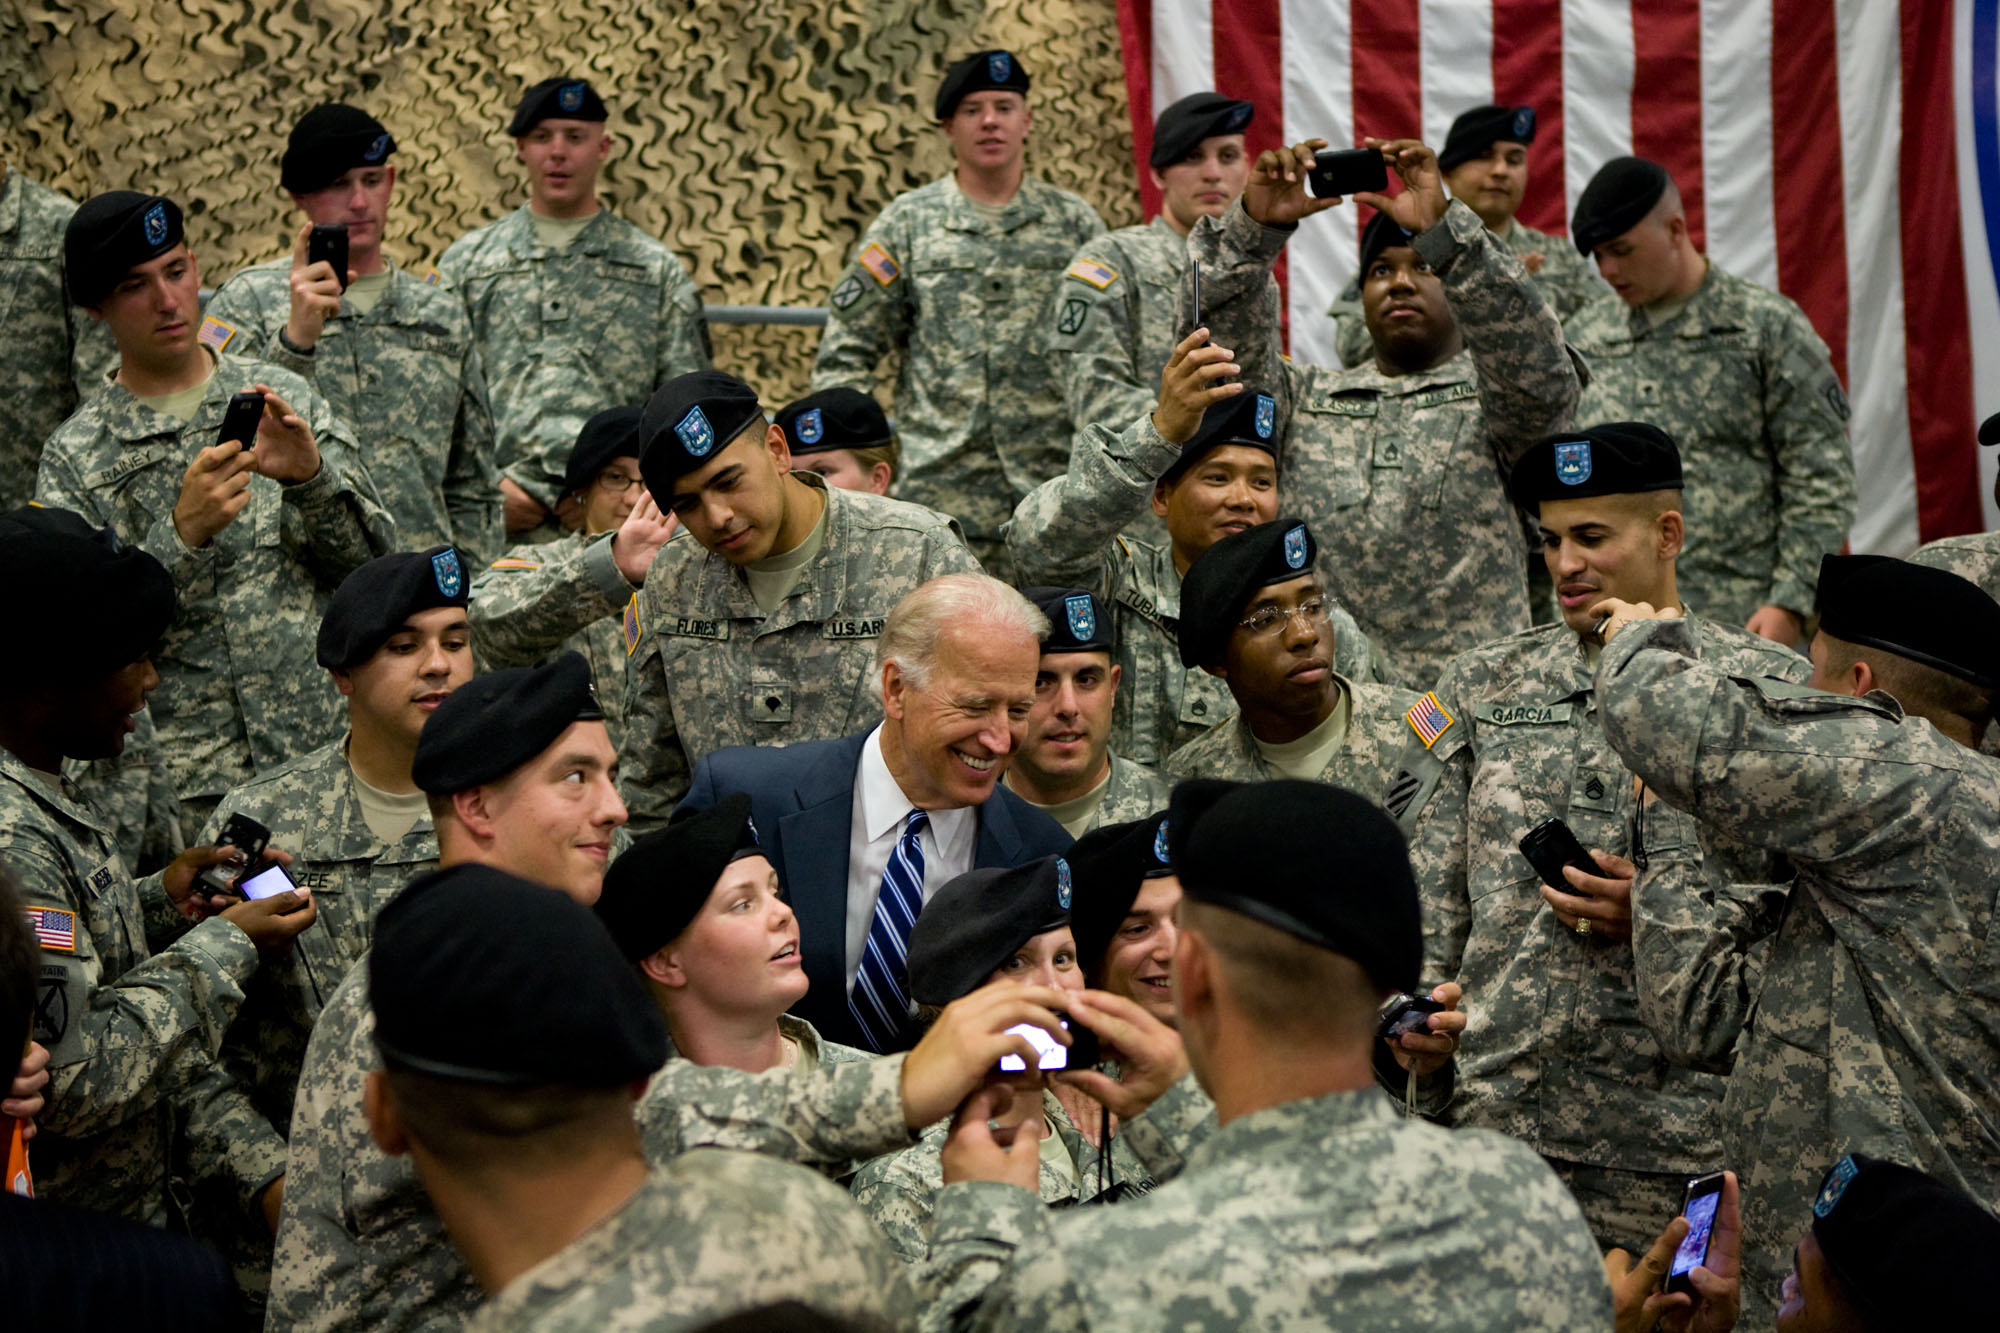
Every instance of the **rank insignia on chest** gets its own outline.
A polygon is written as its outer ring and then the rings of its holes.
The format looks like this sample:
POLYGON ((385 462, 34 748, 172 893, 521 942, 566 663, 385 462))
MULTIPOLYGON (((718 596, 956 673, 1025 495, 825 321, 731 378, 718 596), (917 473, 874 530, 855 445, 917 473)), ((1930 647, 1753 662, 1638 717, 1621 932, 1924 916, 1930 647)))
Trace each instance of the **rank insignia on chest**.
POLYGON ((800 416, 794 424, 799 442, 806 444, 818 443, 823 437, 824 429, 822 408, 813 408, 800 416))
POLYGON ((1270 439, 1275 429, 1275 401, 1270 395, 1260 393, 1257 397, 1254 416, 1254 428, 1260 439, 1270 439))
POLYGON ((1067 269, 1067 276, 1078 279, 1101 291, 1106 289, 1119 278, 1119 274, 1108 266, 1091 259, 1079 258, 1067 269))
POLYGON ((711 425, 700 407, 696 406, 689 411, 673 429, 688 454, 695 459, 703 458, 713 450, 715 441, 711 425))
POLYGON ((1283 535, 1283 553, 1286 564, 1290 569, 1296 570, 1304 568, 1307 559, 1306 530, 1303 524, 1294 526, 1283 535))
POLYGON ((1434 747, 1435 743, 1455 724, 1455 720, 1443 707, 1433 691, 1421 697, 1406 713, 1406 720, 1428 749, 1434 747))
POLYGON ((238 334, 238 329, 213 317, 205 317, 201 325, 197 337, 198 342, 219 354, 223 353, 238 334))
POLYGON ((1567 485, 1573 486, 1580 485, 1589 479, 1593 469, 1590 443, 1586 440, 1556 444, 1554 448, 1554 464, 1558 480, 1567 485))
POLYGON ((1091 597, 1086 593, 1067 597, 1064 604, 1068 626, 1073 636, 1080 641, 1088 641, 1094 637, 1096 626, 1091 597))
POLYGON ((53 951, 71 953, 76 950, 75 912, 50 908, 26 908, 24 915, 41 948, 53 951))
POLYGON ((634 652, 641 637, 641 626, 637 603, 638 598, 636 592, 628 601, 624 609, 621 620, 621 631, 628 657, 634 652))
POLYGON ((900 276, 900 267, 889 253, 880 244, 869 244, 856 259, 859 265, 874 277, 878 284, 886 286, 900 276))
POLYGON ((463 586, 463 571, 455 548, 448 548, 431 558, 436 585, 441 595, 449 599, 456 599, 463 586))

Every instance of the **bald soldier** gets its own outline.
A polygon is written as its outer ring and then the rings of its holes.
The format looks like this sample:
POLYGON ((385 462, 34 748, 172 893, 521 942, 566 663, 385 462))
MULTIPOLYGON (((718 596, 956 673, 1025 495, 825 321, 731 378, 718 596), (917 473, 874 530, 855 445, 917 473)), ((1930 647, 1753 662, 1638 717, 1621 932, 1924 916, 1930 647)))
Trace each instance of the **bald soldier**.
POLYGON ((1579 421, 1640 420, 1656 424, 1677 440, 1686 461, 1689 546, 1678 562, 1681 590, 1700 615, 1793 646, 1801 639, 1821 555, 1841 549, 1856 513, 1854 470, 1845 429, 1850 407, 1825 346, 1800 308, 1788 298, 1720 269, 1694 246, 1678 189, 1663 166, 1625 156, 1602 166, 1578 200, 1571 228, 1576 248, 1594 261, 1612 290, 1594 299, 1564 326, 1570 341, 1589 361, 1593 377, 1578 406, 1579 421))
POLYGON ((813 369, 812 387, 874 389, 884 357, 899 354, 892 408, 905 456, 897 495, 955 517, 986 573, 1011 578, 999 532, 1015 504, 1036 485, 1061 471, 1070 446, 1061 392, 1050 382, 1043 356, 1051 298, 1076 247, 1105 230, 1090 204, 1025 172, 1025 147, 1032 121, 1029 74, 1015 54, 987 49, 952 63, 943 74, 934 103, 934 120, 954 151, 953 174, 893 199, 862 235, 856 254, 831 291, 829 317, 813 369))
MULTIPOLYGON (((1538 128, 1534 107, 1483 105, 1464 111, 1451 124, 1437 160, 1451 196, 1466 203, 1520 260, 1560 320, 1567 320, 1604 287, 1588 262, 1577 255, 1566 239, 1533 229, 1516 218, 1530 179, 1528 156, 1538 128)), ((1372 360, 1376 352, 1362 307, 1361 278, 1358 274, 1327 312, 1338 321, 1335 346, 1341 363, 1352 368, 1372 360)))

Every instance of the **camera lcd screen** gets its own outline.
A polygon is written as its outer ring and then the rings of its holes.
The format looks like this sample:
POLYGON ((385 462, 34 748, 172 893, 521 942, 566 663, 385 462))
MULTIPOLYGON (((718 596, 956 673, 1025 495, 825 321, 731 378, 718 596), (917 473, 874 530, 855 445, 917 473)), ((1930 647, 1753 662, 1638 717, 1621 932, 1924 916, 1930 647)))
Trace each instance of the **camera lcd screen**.
MULTIPOLYGON (((1025 1036, 1038 1052, 1038 1068, 1044 1070, 1068 1068, 1068 1049, 1043 1028, 1033 1023, 1024 1023, 1007 1029, 1010 1035, 1025 1036)), ((997 1068, 1007 1072, 1024 1072, 1026 1067, 1021 1057, 1014 1055, 1002 1055, 997 1068)))

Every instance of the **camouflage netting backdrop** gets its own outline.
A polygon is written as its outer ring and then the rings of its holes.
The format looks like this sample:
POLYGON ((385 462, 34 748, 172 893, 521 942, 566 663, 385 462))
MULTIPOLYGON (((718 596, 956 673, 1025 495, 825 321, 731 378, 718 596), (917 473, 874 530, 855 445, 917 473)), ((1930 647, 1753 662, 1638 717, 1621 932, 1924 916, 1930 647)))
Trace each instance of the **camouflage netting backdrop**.
MULTIPOLYGON (((17 0, 0 8, 0 148, 13 166, 79 200, 99 190, 137 186, 175 196, 210 286, 245 264, 287 251, 296 219, 276 180, 287 131, 302 112, 320 101, 348 100, 374 113, 397 136, 399 183, 388 230, 395 260, 422 273, 456 236, 525 202, 525 177, 503 128, 524 87, 556 72, 584 75, 606 96, 617 143, 599 186, 612 207, 680 252, 710 303, 819 305, 864 226, 892 196, 943 174, 950 156, 929 115, 938 75, 950 58, 987 45, 1016 50, 1035 79, 1029 169, 1091 200, 1112 227, 1140 221, 1113 0, 1035 0, 991 5, 945 0, 710 0, 694 3, 519 0, 299 0, 287 5, 229 0, 17 0)), ((773 408, 805 389, 817 329, 715 326, 717 364, 749 377, 773 408)))

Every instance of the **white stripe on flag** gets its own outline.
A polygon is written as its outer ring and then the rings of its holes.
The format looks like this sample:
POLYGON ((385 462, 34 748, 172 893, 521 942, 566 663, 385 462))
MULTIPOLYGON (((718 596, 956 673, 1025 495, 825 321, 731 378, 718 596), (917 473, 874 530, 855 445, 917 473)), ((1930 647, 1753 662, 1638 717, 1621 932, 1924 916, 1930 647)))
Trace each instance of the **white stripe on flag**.
POLYGON ((1850 436, 1854 451, 1859 492, 1858 518, 1850 540, 1855 551, 1904 555, 1918 543, 1914 462, 1906 402, 1907 376, 1899 201, 1901 112, 1899 7, 1874 0, 1835 0, 1849 294, 1848 363, 1852 378, 1850 436))
POLYGON ((1573 215, 1577 198, 1598 168, 1612 158, 1630 153, 1632 140, 1630 111, 1635 61, 1630 7, 1602 0, 1563 0, 1563 82, 1566 218, 1573 215))
MULTIPOLYGON (((1989 415, 2000 411, 2000 283, 1996 280, 1982 206, 1973 135, 1973 117, 1971 4, 1959 3, 1955 16, 1954 53, 1954 82, 1956 93, 1957 167, 1963 225, 1963 261, 1966 273, 1973 379, 1974 421, 1967 423, 1968 433, 1989 415)), ((1996 465, 2000 465, 2000 449, 1977 448, 1983 513, 1987 530, 2000 530, 2000 510, 1996 510, 1993 493, 1996 465)), ((1986 113, 2000 118, 2000 86, 1995 86, 1995 105, 1983 108, 1986 113)))
POLYGON ((1189 94, 1214 88, 1213 15, 1210 0, 1193 0, 1187 3, 1157 3, 1153 5, 1152 112, 1154 119, 1175 101, 1189 94))
POLYGON ((1493 10, 1491 0, 1420 0, 1420 65, 1422 81, 1422 128, 1424 142, 1441 151, 1452 119, 1465 110, 1493 101, 1492 70, 1493 10))
MULTIPOLYGON (((1320 136, 1337 148, 1355 144, 1351 53, 1352 21, 1348 0, 1332 0, 1322 6, 1297 2, 1284 4, 1281 11, 1283 62, 1283 117, 1289 142, 1320 136)), ((1333 339, 1334 324, 1325 313, 1357 270, 1358 244, 1354 205, 1346 204, 1304 222, 1287 247, 1290 348, 1295 360, 1329 366, 1340 365, 1333 339)))
MULTIPOLYGON (((1773 113, 1771 87, 1772 0, 1701 0, 1701 106, 1706 228, 1709 255, 1726 270, 1776 291, 1778 275, 1773 170, 1773 113)), ((1787 132, 1811 133, 1814 127, 1794 125, 1787 132)))

